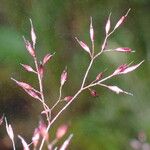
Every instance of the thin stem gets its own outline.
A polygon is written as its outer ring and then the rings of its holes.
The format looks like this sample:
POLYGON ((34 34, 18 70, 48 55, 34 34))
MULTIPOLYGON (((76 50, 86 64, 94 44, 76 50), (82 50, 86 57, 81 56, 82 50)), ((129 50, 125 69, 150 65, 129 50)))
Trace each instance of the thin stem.
POLYGON ((52 106, 51 111, 56 107, 61 100, 62 94, 62 84, 59 89, 59 97, 56 103, 52 106))
POLYGON ((55 146, 58 141, 58 139, 56 138, 49 144, 47 144, 51 146, 51 150, 54 146, 54 144, 55 146))
POLYGON ((43 100, 39 98, 38 100, 46 107, 46 110, 50 110, 48 106, 45 102, 41 101, 43 100))
POLYGON ((94 55, 94 41, 92 39, 92 55, 91 53, 93 59, 94 55))
POLYGON ((12 140, 13 148, 13 150, 16 150, 15 144, 14 140, 12 140))
POLYGON ((105 48, 108 37, 113 33, 109 33, 111 34, 107 34, 104 39, 101 49, 101 51, 95 55, 93 59, 95 59, 103 53, 105 48))
POLYGON ((114 29, 108 34, 106 34, 104 41, 102 45, 101 51, 94 56, 94 60, 95 59, 102 54, 102 51, 103 53, 106 45, 106 43, 108 39, 111 35, 112 34, 114 33, 115 29, 114 29))
POLYGON ((81 85, 81 90, 83 88, 86 80, 89 72, 93 63, 94 59, 95 58, 92 58, 88 67, 85 74, 81 85))
POLYGON ((92 84, 90 84, 84 87, 83 90, 84 90, 97 85, 101 85, 99 84, 113 77, 115 75, 112 74, 108 76, 97 82, 92 84))
MULTIPOLYGON (((42 79, 40 75, 38 65, 37 59, 38 58, 34 57, 34 61, 37 73, 39 85, 41 97, 42 102, 45 112, 47 109, 47 107, 48 107, 49 110, 49 107, 47 106, 47 104, 45 108, 45 100, 43 92, 43 86, 42 79)), ((46 115, 48 123, 50 122, 50 118, 48 114, 46 112, 46 115)))
POLYGON ((34 57, 34 61, 37 73, 39 84, 40 91, 41 95, 41 99, 44 101, 45 101, 43 93, 43 90, 42 79, 39 73, 38 65, 36 57, 34 57))

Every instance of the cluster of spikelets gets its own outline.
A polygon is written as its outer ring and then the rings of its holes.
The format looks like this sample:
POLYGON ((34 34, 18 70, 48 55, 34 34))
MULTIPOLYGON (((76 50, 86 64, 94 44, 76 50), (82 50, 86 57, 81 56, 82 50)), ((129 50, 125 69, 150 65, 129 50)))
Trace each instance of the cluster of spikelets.
MULTIPOLYGON (((49 150, 65 150, 68 146, 73 135, 71 133, 66 139, 60 147, 58 148, 57 144, 60 140, 66 133, 68 128, 68 124, 59 125, 61 126, 57 129, 55 138, 53 140, 49 138, 49 130, 54 123, 67 107, 78 97, 80 93, 88 89, 93 97, 98 96, 97 92, 92 88, 98 85, 106 88, 118 94, 121 93, 132 95, 132 94, 123 90, 115 85, 107 85, 103 82, 111 78, 122 74, 126 74, 133 71, 139 67, 143 62, 143 61, 135 65, 130 66, 130 64, 123 64, 119 66, 109 75, 105 77, 104 74, 105 70, 101 72, 89 83, 87 83, 87 78, 92 67, 94 61, 103 53, 111 51, 117 52, 128 53, 134 52, 130 48, 126 47, 118 47, 114 49, 107 49, 106 46, 108 43, 108 39, 125 20, 130 10, 130 8, 125 15, 121 17, 114 27, 111 27, 111 13, 109 16, 106 23, 105 28, 105 37, 101 47, 99 51, 95 54, 94 39, 95 39, 94 35, 94 31, 91 17, 90 22, 90 29, 89 33, 91 42, 91 46, 90 47, 84 42, 80 40, 76 37, 76 39, 79 44, 85 51, 89 55, 90 61, 82 80, 81 85, 78 90, 74 95, 62 97, 62 90, 64 85, 68 78, 67 68, 65 68, 62 73, 60 77, 60 85, 58 97, 57 101, 52 106, 48 106, 46 102, 43 90, 43 80, 45 69, 45 65, 50 61, 54 54, 46 54, 42 61, 38 61, 36 53, 36 36, 33 25, 30 19, 31 27, 31 38, 32 42, 28 41, 23 37, 25 44, 27 50, 31 56, 34 62, 34 68, 26 64, 21 64, 23 68, 27 71, 36 75, 38 80, 39 85, 38 89, 25 82, 19 81, 13 78, 10 78, 19 86, 29 95, 35 99, 39 101, 39 102, 43 107, 41 114, 45 114, 46 121, 44 122, 45 119, 39 121, 39 125, 35 129, 32 138, 31 143, 28 144, 22 136, 18 135, 22 143, 24 150, 30 150, 32 147, 34 150, 38 149, 41 150, 43 147, 46 140, 47 148, 49 150), (53 111, 56 107, 61 101, 64 101, 64 105, 60 109, 56 115, 52 117, 51 115, 53 111)), ((11 125, 7 123, 7 119, 3 116, 0 121, 0 125, 5 119, 6 129, 7 133, 10 138, 12 142, 13 148, 15 150, 16 148, 14 138, 14 133, 11 125)))

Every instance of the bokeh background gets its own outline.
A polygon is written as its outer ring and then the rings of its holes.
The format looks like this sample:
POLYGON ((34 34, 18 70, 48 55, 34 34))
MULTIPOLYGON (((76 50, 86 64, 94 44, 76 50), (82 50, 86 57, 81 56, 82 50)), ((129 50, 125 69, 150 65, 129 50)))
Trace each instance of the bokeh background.
MULTIPOLYGON (((39 102, 34 100, 12 82, 10 78, 13 77, 19 80, 25 81, 37 87, 37 80, 35 75, 25 72, 19 63, 33 65, 33 61, 26 51, 22 38, 23 34, 28 39, 30 39, 30 27, 29 18, 32 18, 37 36, 37 51, 40 61, 44 55, 49 52, 56 52, 55 56, 46 67, 44 86, 44 91, 49 105, 52 105, 58 96, 58 91, 60 79, 60 75, 63 69, 67 66, 69 75, 66 85, 63 90, 63 96, 72 95, 76 92, 80 85, 89 60, 88 56, 80 47, 74 38, 76 36, 90 44, 89 33, 89 17, 93 16, 93 24, 95 31, 95 45, 96 51, 100 50, 100 47, 104 38, 104 27, 109 13, 112 12, 111 22, 113 26, 124 13, 130 8, 132 8, 127 20, 123 26, 117 30, 109 40, 108 47, 114 48, 117 47, 129 47, 137 52, 129 54, 115 53, 110 52, 98 59, 91 70, 88 80, 90 82, 101 71, 107 68, 106 76, 121 64, 133 62, 138 63, 144 59, 145 61, 139 69, 127 75, 114 78, 108 81, 107 84, 117 85, 122 88, 133 93, 135 96, 121 95, 117 95, 103 88, 99 87, 94 88, 100 96, 93 98, 88 91, 82 93, 74 103, 63 114, 57 121, 51 131, 50 136, 52 139, 58 126, 63 123, 68 123, 70 127, 68 132, 75 134, 69 148, 71 150, 128 150, 132 149, 130 145, 131 140, 137 138, 139 132, 145 133, 147 142, 150 142, 150 1, 148 0, 65 0, 0 0, 0 115, 4 114, 12 125, 16 136, 17 150, 21 149, 20 142, 17 138, 17 134, 22 135, 29 143, 34 129, 36 127, 41 116, 39 115, 42 109, 39 102)), ((12 149, 10 140, 7 136, 4 125, 0 126, 0 150, 8 150, 12 149)))

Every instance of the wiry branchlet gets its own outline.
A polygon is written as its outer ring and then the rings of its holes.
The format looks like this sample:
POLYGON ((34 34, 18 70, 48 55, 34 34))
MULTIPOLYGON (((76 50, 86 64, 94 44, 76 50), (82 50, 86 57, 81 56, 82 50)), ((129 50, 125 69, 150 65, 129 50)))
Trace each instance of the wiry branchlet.
POLYGON ((61 81, 61 86, 63 86, 66 81, 68 77, 67 70, 67 68, 65 68, 62 73, 61 75, 61 79, 60 83, 61 81))
POLYGON ((107 41, 103 43, 101 47, 102 51, 106 49, 107 45, 107 41))
POLYGON ((37 147, 40 137, 40 133, 38 128, 35 128, 32 138, 32 141, 35 149, 37 147))
POLYGON ((23 150, 30 150, 30 149, 27 143, 24 139, 24 138, 19 135, 18 136, 18 137, 21 141, 22 142, 23 150))
POLYGON ((48 108, 44 110, 40 113, 42 114, 46 114, 51 113, 51 110, 48 108))
POLYGON ((66 133, 68 129, 68 125, 64 124, 60 126, 57 130, 56 134, 56 138, 59 139, 63 137, 66 133))

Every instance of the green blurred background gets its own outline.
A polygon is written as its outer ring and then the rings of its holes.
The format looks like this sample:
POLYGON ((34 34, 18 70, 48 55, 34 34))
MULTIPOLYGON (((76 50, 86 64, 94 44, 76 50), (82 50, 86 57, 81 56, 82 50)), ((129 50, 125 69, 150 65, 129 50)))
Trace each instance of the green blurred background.
MULTIPOLYGON (((12 125, 14 129, 15 135, 20 134, 29 142, 30 142, 33 131, 37 125, 40 118, 40 112, 42 108, 37 101, 33 100, 10 80, 11 77, 30 83, 36 87, 37 81, 34 75, 26 72, 21 68, 20 63, 33 65, 33 61, 26 51, 24 45, 22 38, 23 34, 28 39, 30 39, 30 27, 29 18, 32 18, 37 36, 37 51, 40 61, 44 55, 49 52, 56 52, 55 56, 46 67, 45 80, 44 84, 45 88, 45 94, 49 105, 53 104, 58 95, 60 75, 65 66, 68 68, 69 78, 63 90, 63 96, 72 95, 76 92, 80 85, 86 68, 89 61, 88 55, 82 50, 74 38, 76 36, 90 44, 89 35, 89 17, 93 16, 93 24, 95 31, 95 43, 96 51, 99 50, 104 38, 104 29, 105 23, 110 12, 112 12, 112 27, 124 13, 131 7, 131 11, 125 24, 114 33, 107 45, 112 48, 117 47, 129 47, 137 52, 129 54, 115 53, 110 52, 104 55, 96 61, 90 73, 89 81, 95 78, 98 73, 108 67, 106 75, 112 72, 118 65, 132 62, 137 63, 144 59, 144 64, 137 70, 127 75, 114 78, 108 81, 107 84, 117 85, 122 88, 133 93, 133 97, 126 95, 117 95, 100 87, 96 87, 99 97, 95 98, 91 97, 89 91, 83 92, 74 103, 63 114, 57 121, 52 129, 50 136, 52 139, 58 126, 63 123, 68 123, 70 127, 68 132, 75 134, 69 148, 70 150, 130 150, 130 140, 137 137, 138 133, 142 130, 147 136, 147 141, 150 141, 150 66, 150 12, 150 0, 69 0, 0 0, 0 115, 4 114, 12 125)), ((0 150, 11 149, 11 143, 6 134, 5 127, 3 124, 0 131, 0 150)), ((17 149, 20 149, 20 142, 16 137, 17 149)))

